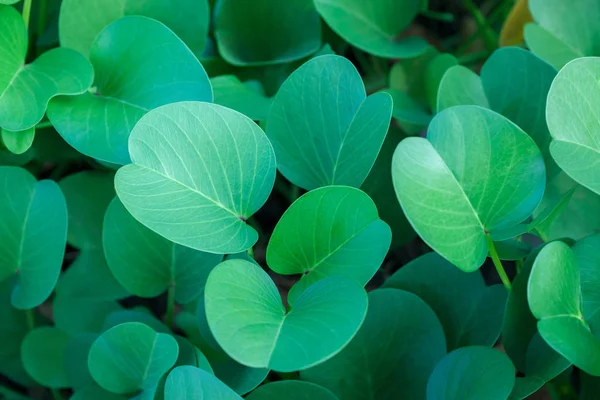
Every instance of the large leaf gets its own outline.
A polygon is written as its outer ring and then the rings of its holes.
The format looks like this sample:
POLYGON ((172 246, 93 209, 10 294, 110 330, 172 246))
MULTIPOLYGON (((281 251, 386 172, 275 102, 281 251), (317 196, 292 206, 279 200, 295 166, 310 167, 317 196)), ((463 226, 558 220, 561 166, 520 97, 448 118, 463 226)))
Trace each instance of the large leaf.
POLYGON ((267 133, 275 149, 279 170, 291 182, 307 190, 327 185, 343 185, 359 187, 367 176, 378 154, 388 129, 392 111, 392 101, 388 93, 377 93, 367 97, 361 77, 351 62, 342 57, 334 55, 323 55, 312 59, 301 66, 284 82, 274 99, 268 118, 267 133))
POLYGON ((293 286, 288 295, 288 303, 293 304, 295 300, 307 287, 320 280, 330 276, 347 276, 363 286, 370 280, 380 267, 391 243, 391 231, 388 225, 379 218, 376 206, 366 194, 358 189, 342 186, 327 186, 309 192, 296 200, 284 214, 276 226, 270 239, 266 256, 269 267, 280 275, 303 274, 301 280, 293 286))
POLYGON ((215 36, 220 54, 229 63, 242 66, 285 63, 298 60, 316 52, 321 46, 321 27, 319 17, 314 7, 312 0, 263 0, 251 2, 244 0, 218 0, 215 9, 215 36))
POLYGON ((230 400, 241 400, 242 398, 213 375, 201 369, 190 366, 179 366, 170 372, 167 378, 164 395, 166 400, 195 400, 199 399, 230 400))
POLYGON ((281 399, 294 400, 339 400, 330 391, 313 383, 293 380, 272 382, 261 386, 245 398, 248 400, 277 400, 281 399))
POLYGON ((206 44, 210 17, 208 0, 178 0, 176 7, 169 0, 147 0, 143 1, 131 0, 66 0, 61 3, 59 18, 59 35, 61 46, 74 49, 87 56, 97 35, 109 24, 127 15, 139 15, 155 19, 163 23, 179 36, 196 55, 200 56, 206 44))
POLYGON ((542 155, 532 139, 518 127, 508 120, 492 111, 475 106, 455 106, 437 114, 429 126, 427 138, 407 138, 398 145, 393 158, 392 171, 396 193, 407 218, 426 243, 445 258, 465 271, 473 271, 480 267, 487 255, 486 232, 515 225, 527 218, 537 206, 543 194, 545 183, 545 171, 542 155))
POLYGON ((491 348, 479 346, 470 346, 455 350, 442 359, 433 372, 427 384, 427 400, 476 400, 480 399, 499 400, 506 400, 511 392, 515 381, 514 368, 510 360, 504 353, 491 348))
POLYGON ((198 102, 182 102, 161 107, 149 113, 140 120, 131 134, 129 150, 134 163, 121 168, 117 173, 115 185, 119 198, 133 217, 157 233, 178 244, 203 251, 215 253, 236 253, 248 249, 258 240, 258 233, 245 222, 266 202, 274 183, 275 175, 275 155, 266 135, 252 120, 232 110, 213 104, 198 102))
POLYGON ((11 304, 17 308, 26 309, 38 306, 50 296, 60 274, 66 244, 67 226, 67 210, 64 197, 59 187, 54 181, 44 180, 37 182, 33 176, 25 170, 17 167, 0 167, 0 205, 0 281, 2 281, 14 275, 18 277, 11 296, 11 304))
POLYGON ((417 295, 433 309, 443 326, 447 344, 448 352, 460 347, 475 345, 493 346, 500 334, 506 301, 507 294, 505 289, 502 285, 486 286, 480 273, 476 272, 469 274, 459 270, 435 252, 431 252, 413 260, 401 268, 384 283, 384 287, 406 290, 417 295))
POLYGON ((59 329, 52 327, 41 327, 29 332, 22 342, 21 351, 21 355, 25 369, 31 377, 35 379, 40 384, 54 389, 68 387, 68 382, 65 370, 65 365, 64 358, 69 336, 59 329))
POLYGON ((116 326, 103 333, 93 344, 89 353, 88 364, 91 375, 98 384, 105 389, 114 393, 121 394, 132 393, 156 384, 161 377, 174 365, 178 355, 178 345, 174 338, 167 334, 157 333, 149 327, 140 323, 131 322, 116 326))
POLYGON ((344 350, 334 357, 315 367, 301 372, 301 378, 316 383, 332 391, 339 399, 350 400, 372 399, 383 400, 408 399, 424 399, 427 379, 440 359, 446 354, 446 344, 441 324, 432 310, 414 294, 394 289, 381 289, 369 293, 369 309, 364 323, 356 336, 344 350))
POLYGON ((209 272, 222 260, 223 255, 200 252, 171 242, 147 228, 132 217, 116 197, 108 207, 104 223, 103 239, 104 249, 109 267, 118 281, 132 294, 141 297, 156 297, 172 286, 176 302, 184 304, 190 302, 202 293, 209 272))
POLYGON ((73 50, 62 48, 53 49, 43 54, 33 62, 29 64, 25 64, 28 46, 28 40, 27 29, 21 15, 12 7, 0 5, 0 23, 2 30, 0 37, 0 90, 0 127, 12 131, 22 131, 36 125, 43 117, 50 98, 59 95, 73 95, 83 93, 90 87, 93 77, 93 71, 88 61, 80 54, 73 50))
POLYGON ((307 368, 331 357, 342 349, 357 332, 366 314, 367 296, 363 289, 352 280, 342 277, 328 277, 307 288, 297 299, 288 313, 283 305, 277 287, 267 274, 258 265, 242 260, 230 260, 222 263, 211 272, 206 285, 205 294, 206 314, 209 326, 219 345, 234 359, 245 365, 258 368, 268 367, 278 371, 288 372, 307 368))
POLYGON ((361 0, 316 0, 315 4, 319 13, 331 28, 344 39, 357 48, 381 57, 394 58, 409 58, 417 56, 425 52, 428 48, 427 42, 419 37, 400 38, 403 32, 417 15, 421 8, 422 0, 372 0, 368 2, 361 0))
POLYGON ((557 164, 574 180, 600 195, 600 179, 597 172, 597 165, 600 161, 600 146, 598 130, 600 129, 600 117, 596 111, 600 103, 600 92, 596 87, 600 74, 600 58, 582 58, 571 62, 562 69, 556 77, 549 92, 546 113, 549 127, 553 140, 550 146, 550 151, 557 164))
POLYGON ((79 96, 61 97, 52 100, 48 109, 48 117, 61 136, 81 153, 110 163, 125 164, 130 163, 127 142, 130 132, 138 120, 150 110, 169 103, 188 100, 212 101, 212 91, 208 77, 202 66, 194 55, 176 35, 160 22, 145 17, 131 16, 120 19, 106 27, 96 38, 90 50, 90 59, 95 71, 94 90, 79 96))

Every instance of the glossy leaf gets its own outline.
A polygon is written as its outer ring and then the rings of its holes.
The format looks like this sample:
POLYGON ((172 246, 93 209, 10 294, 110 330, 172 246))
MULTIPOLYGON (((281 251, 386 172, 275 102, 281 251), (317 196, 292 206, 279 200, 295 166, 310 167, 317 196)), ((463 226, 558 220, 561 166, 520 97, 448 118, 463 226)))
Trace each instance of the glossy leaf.
POLYGON ((156 109, 145 116, 138 122, 131 135, 129 149, 133 163, 118 170, 115 180, 115 186, 120 200, 133 217, 157 233, 178 244, 211 253, 238 253, 254 245, 258 238, 257 232, 244 222, 265 203, 271 191, 275 177, 275 158, 272 147, 263 131, 250 119, 232 110, 213 104, 197 102, 181 102, 156 109))
POLYGON ((324 388, 309 382, 290 380, 271 382, 258 388, 245 398, 248 400, 276 400, 280 399, 297 400, 337 400, 337 397, 328 390, 324 388))
POLYGON ((48 116, 55 128, 67 142, 81 153, 100 160, 116 164, 126 164, 130 162, 127 143, 130 132, 138 120, 150 110, 169 103, 189 100, 212 101, 212 91, 208 77, 202 66, 194 55, 176 35, 160 22, 145 17, 131 16, 120 19, 106 27, 96 38, 90 50, 90 59, 95 71, 94 90, 79 96, 55 98, 49 105, 48 116))
POLYGON ((449 261, 465 271, 474 271, 482 264, 487 255, 486 232, 515 225, 527 218, 537 206, 543 194, 545 182, 545 172, 541 153, 531 138, 517 126, 498 114, 476 106, 457 106, 443 111, 435 117, 429 127, 427 138, 407 138, 399 144, 394 154, 392 169, 395 190, 401 205, 411 224, 427 244, 449 261))
POLYGON ((277 288, 266 272, 254 264, 241 260, 231 260, 222 263, 210 272, 205 291, 205 302, 208 324, 219 345, 234 359, 245 365, 257 368, 268 367, 278 371, 288 372, 307 368, 331 357, 342 349, 355 335, 365 316, 367 305, 367 297, 363 289, 352 280, 341 277, 326 278, 312 285, 297 298, 291 310, 287 312, 282 303, 277 288))
POLYGON ((391 231, 388 225, 379 218, 376 206, 366 194, 358 189, 342 186, 327 186, 309 192, 295 201, 280 219, 270 239, 266 256, 268 265, 274 271, 282 275, 303 274, 301 280, 295 284, 288 294, 288 302, 293 305, 297 297, 311 285, 320 280, 332 276, 344 276, 352 279, 363 287, 378 270, 389 249, 391 241, 391 231))
POLYGON ((21 131, 10 131, 5 129, 1 129, 1 137, 2 141, 8 150, 15 154, 23 154, 32 146, 35 135, 35 129, 36 128, 32 127, 21 131))
POLYGON ((483 86, 481 79, 475 72, 461 65, 456 65, 446 70, 439 84, 437 96, 437 104, 436 109, 438 113, 443 110, 453 106, 464 105, 474 105, 489 108, 489 104, 483 86))
POLYGON ((90 87, 93 77, 93 71, 88 61, 80 54, 73 50, 62 48, 53 49, 43 54, 32 63, 24 64, 28 49, 28 40, 27 29, 21 15, 12 7, 0 5, 0 24, 3 28, 0 37, 0 58, 3 62, 0 66, 0 127, 12 131, 20 131, 28 129, 37 124, 43 117, 50 99, 58 95, 73 95, 83 93, 90 87))
POLYGON ((351 400, 374 398, 381 400, 389 400, 401 398, 412 399, 424 399, 427 379, 440 359, 446 354, 446 344, 441 324, 432 310, 414 294, 394 289, 382 289, 369 292, 369 309, 364 323, 356 336, 345 349, 329 360, 312 368, 301 372, 302 379, 318 384, 328 389, 340 399, 351 400))
POLYGON ((392 100, 387 93, 377 93, 367 97, 360 75, 351 62, 342 57, 334 55, 324 55, 312 59, 301 66, 284 82, 274 99, 268 118, 267 133, 277 155, 278 169, 290 182, 307 190, 327 185, 343 185, 359 187, 367 176, 378 154, 388 129, 392 111, 392 100))
POLYGON ((68 382, 64 366, 64 360, 66 347, 69 339, 68 335, 59 329, 51 327, 41 327, 29 332, 22 342, 21 351, 21 356, 23 360, 23 364, 28 374, 40 384, 54 389, 68 387, 68 382))
POLYGON ((319 13, 331 28, 345 40, 357 48, 380 57, 393 58, 410 58, 423 54, 428 48, 427 42, 418 37, 401 38, 401 35, 420 11, 422 0, 374 0, 368 3, 360 0, 316 0, 315 4, 319 13))
POLYGON ((36 181, 30 173, 18 167, 0 167, 0 187, 4 188, 0 193, 0 229, 0 282, 14 275, 18 276, 11 297, 11 304, 18 309, 28 309, 38 306, 49 297, 59 277, 66 244, 67 222, 67 211, 64 196, 56 183, 49 180, 36 181))
POLYGON ((252 88, 247 83, 243 83, 234 75, 223 75, 211 79, 211 83, 214 93, 214 103, 236 110, 254 120, 261 121, 266 120, 272 101, 262 93, 258 92, 252 88))
POLYGON ((165 387, 165 400, 189 400, 204 399, 227 400, 241 400, 242 398, 213 375, 199 368, 188 366, 180 366, 171 371, 167 379, 165 387))

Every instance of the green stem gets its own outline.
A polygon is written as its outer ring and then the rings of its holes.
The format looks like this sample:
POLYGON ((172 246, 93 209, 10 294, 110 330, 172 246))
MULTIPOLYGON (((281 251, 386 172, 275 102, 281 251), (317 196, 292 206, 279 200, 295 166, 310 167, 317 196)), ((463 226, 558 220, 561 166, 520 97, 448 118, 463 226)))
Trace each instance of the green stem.
POLYGON ((38 129, 43 129, 48 128, 53 126, 50 121, 46 121, 38 123, 35 127, 36 131, 38 129))
POLYGON ((476 52, 467 54, 467 55, 462 56, 457 59, 459 63, 459 64, 466 65, 476 63, 485 59, 491 54, 488 50, 483 50, 476 52))
POLYGON ((491 237, 488 232, 486 234, 487 242, 490 255, 492 259, 494 265, 502 282, 507 290, 510 291, 512 286, 510 281, 508 277, 500 260, 491 237))
POLYGON ((31 12, 32 0, 24 0, 23 8, 22 13, 23 18, 24 20, 25 26, 27 29, 29 25, 29 21, 31 12))
POLYGON ((473 17, 479 29, 482 33, 485 44, 488 51, 492 51, 496 49, 498 45, 498 39, 494 31, 485 18, 477 6, 474 4, 473 0, 464 0, 465 7, 473 17))
POLYGON ((37 33, 38 37, 40 37, 44 34, 46 27, 46 22, 47 4, 47 0, 39 0, 38 12, 39 10, 37 25, 37 33))
POLYGON ((450 22, 448 23, 454 22, 455 18, 453 14, 445 12, 439 12, 428 10, 426 10, 421 12, 421 16, 422 15, 427 18, 439 21, 446 22, 450 22))
POLYGON ((27 326, 29 331, 35 329, 35 309, 26 309, 25 312, 27 326))
POLYGON ((255 259, 254 251, 253 247, 250 247, 248 250, 248 255, 253 259, 255 259))
POLYGON ((292 184, 291 186, 290 193, 290 200, 291 198, 293 203, 299 196, 300 190, 300 188, 296 185, 292 184))
POLYGON ((167 308, 165 320, 169 328, 173 327, 174 314, 175 306, 175 286, 172 282, 169 286, 167 294, 167 308))

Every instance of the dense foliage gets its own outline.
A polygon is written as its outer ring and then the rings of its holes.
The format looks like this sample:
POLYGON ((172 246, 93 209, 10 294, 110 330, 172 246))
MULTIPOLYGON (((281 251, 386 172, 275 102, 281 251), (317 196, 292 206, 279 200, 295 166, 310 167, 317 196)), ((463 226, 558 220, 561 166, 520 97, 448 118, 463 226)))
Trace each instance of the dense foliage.
POLYGON ((539 398, 594 400, 600 395, 600 80, 600 0, 463 0, 0 0, 0 398, 99 400, 137 399, 304 400, 513 400, 539 398))

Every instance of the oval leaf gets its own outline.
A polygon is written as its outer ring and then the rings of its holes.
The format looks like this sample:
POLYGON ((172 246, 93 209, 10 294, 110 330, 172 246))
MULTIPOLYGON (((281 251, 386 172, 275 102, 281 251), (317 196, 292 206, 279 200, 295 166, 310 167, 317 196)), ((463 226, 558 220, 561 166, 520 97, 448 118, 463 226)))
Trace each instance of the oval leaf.
POLYGON ((439 84, 437 98, 437 104, 436 108, 438 113, 447 108, 460 105, 477 105, 482 107, 489 108, 488 100, 482 84, 481 79, 475 72, 461 65, 456 65, 446 70, 439 84))
POLYGON ((166 382, 164 394, 166 400, 187 400, 208 399, 231 400, 242 400, 242 398, 213 375, 208 372, 201 369, 190 366, 179 366, 170 372, 166 382))
POLYGON ((68 387, 69 384, 65 370, 65 352, 69 340, 69 336, 59 329, 51 327, 41 327, 29 332, 22 342, 21 351, 21 355, 25 369, 29 375, 42 385, 55 389, 68 387))

